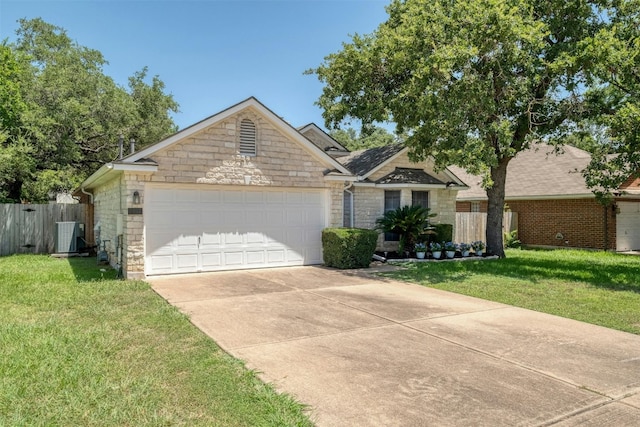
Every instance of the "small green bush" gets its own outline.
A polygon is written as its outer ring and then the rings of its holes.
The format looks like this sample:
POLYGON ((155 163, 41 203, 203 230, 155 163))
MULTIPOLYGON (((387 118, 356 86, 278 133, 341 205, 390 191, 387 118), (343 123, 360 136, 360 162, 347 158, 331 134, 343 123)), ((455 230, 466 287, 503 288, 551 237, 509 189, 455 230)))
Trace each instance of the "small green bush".
POLYGON ((431 241, 438 242, 448 242, 453 241, 453 224, 433 224, 436 233, 431 239, 431 241))
POLYGON ((323 255, 325 266, 344 269, 369 267, 373 255, 375 251, 378 234, 376 231, 372 230, 353 228, 325 228, 322 233, 323 255))
POLYGON ((512 230, 514 231, 504 233, 504 247, 507 248, 519 249, 523 246, 522 245, 521 241, 519 240, 517 236, 518 232, 517 230, 512 230))

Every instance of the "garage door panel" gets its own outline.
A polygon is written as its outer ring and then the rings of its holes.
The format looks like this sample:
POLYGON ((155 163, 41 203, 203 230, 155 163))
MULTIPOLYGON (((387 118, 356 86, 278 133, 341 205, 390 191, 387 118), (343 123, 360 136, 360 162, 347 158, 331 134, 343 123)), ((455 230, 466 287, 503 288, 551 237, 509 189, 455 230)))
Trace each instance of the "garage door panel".
POLYGON ((201 256, 202 264, 202 271, 208 271, 212 270, 217 269, 222 266, 222 252, 202 252, 201 256))
POLYGON ((247 245, 259 244, 262 245, 266 243, 266 239, 263 233, 259 232, 250 232, 246 233, 246 241, 247 245))
POLYGON ((240 266, 244 265, 243 258, 243 252, 239 251, 238 252, 234 252, 228 251, 230 252, 225 252, 223 253, 224 261, 224 265, 227 266, 240 266))
POLYGON ((288 266, 322 262, 321 237, 320 231, 326 226, 325 195, 324 191, 304 189, 275 190, 260 188, 235 189, 225 188, 208 189, 173 187, 160 188, 153 186, 146 191, 145 204, 145 216, 146 274, 159 274, 277 266, 288 266))
POLYGON ((246 254, 246 263, 250 265, 255 264, 265 265, 265 252, 264 250, 260 250, 258 251, 247 251, 246 254))
POLYGON ((303 261, 304 259, 304 254, 299 251, 300 250, 287 249, 286 252, 286 258, 287 262, 292 263, 298 263, 303 261))
POLYGON ((191 254, 176 254, 176 268, 180 271, 196 271, 198 264, 198 255, 195 253, 191 254))
POLYGON ((209 245, 220 245, 221 241, 222 241, 221 236, 219 232, 203 232, 202 234, 201 245, 205 246, 205 247, 209 245))
POLYGON ((617 250, 621 251, 640 250, 640 203, 636 202, 618 202, 617 205, 619 213, 616 217, 617 250))

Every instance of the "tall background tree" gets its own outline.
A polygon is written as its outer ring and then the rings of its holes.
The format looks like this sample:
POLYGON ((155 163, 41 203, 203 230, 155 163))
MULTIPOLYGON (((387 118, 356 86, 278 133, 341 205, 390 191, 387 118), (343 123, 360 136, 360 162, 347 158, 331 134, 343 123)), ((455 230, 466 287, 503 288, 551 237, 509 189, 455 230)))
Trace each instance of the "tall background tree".
POLYGON ((402 142, 402 136, 396 136, 385 128, 380 126, 373 126, 368 129, 359 131, 351 127, 343 129, 334 129, 329 132, 331 136, 349 150, 354 151, 383 146, 402 142))
POLYGON ((15 43, 3 42, 1 47, 0 86, 0 201, 13 202, 27 201, 36 202, 46 201, 52 192, 72 190, 88 175, 103 163, 117 158, 119 134, 134 139, 139 147, 153 143, 178 130, 169 114, 178 111, 178 105, 171 95, 165 93, 164 83, 155 75, 148 84, 146 67, 129 78, 128 89, 118 85, 102 71, 106 61, 99 51, 79 45, 68 36, 65 30, 38 19, 21 20, 15 43))
POLYGON ((590 83, 587 98, 590 102, 590 116, 586 123, 601 130, 596 134, 596 142, 593 146, 591 163, 584 172, 587 183, 605 204, 612 200, 613 194, 627 178, 640 175, 640 0, 623 0, 615 2, 615 7, 607 10, 607 25, 600 29, 594 36, 583 43, 582 56, 594 66, 589 70, 590 83))
POLYGON ((584 0, 473 0, 463 1, 425 0, 394 0, 387 8, 389 18, 370 35, 355 35, 339 52, 327 56, 322 64, 314 70, 324 87, 318 103, 323 109, 327 127, 338 127, 345 120, 356 117, 365 125, 387 121, 395 122, 398 131, 407 133, 406 143, 413 159, 420 160, 432 155, 438 167, 457 164, 476 174, 484 173, 488 200, 487 247, 494 253, 504 257, 502 227, 507 165, 517 153, 528 148, 533 141, 545 138, 556 143, 562 143, 562 136, 571 133, 585 112, 586 69, 591 66, 579 50, 607 24, 603 17, 604 3, 584 0))

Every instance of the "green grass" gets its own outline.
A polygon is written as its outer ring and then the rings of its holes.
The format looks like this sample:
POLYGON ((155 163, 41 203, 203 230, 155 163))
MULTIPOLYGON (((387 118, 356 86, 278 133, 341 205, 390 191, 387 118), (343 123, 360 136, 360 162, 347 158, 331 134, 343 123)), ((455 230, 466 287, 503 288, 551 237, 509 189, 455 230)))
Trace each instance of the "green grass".
POLYGON ((640 257, 602 252, 570 250, 541 251, 527 250, 508 250, 506 259, 457 262, 438 262, 407 264, 408 269, 386 274, 396 279, 415 282, 430 287, 454 292, 561 316, 633 333, 640 334, 640 257))
POLYGON ((153 292, 145 281, 115 281, 113 270, 101 272, 94 259, 76 258, 65 260, 30 255, 0 258, 0 426, 311 426, 303 407, 289 396, 275 393, 272 387, 264 384, 239 361, 228 355, 190 323, 187 318, 153 292))

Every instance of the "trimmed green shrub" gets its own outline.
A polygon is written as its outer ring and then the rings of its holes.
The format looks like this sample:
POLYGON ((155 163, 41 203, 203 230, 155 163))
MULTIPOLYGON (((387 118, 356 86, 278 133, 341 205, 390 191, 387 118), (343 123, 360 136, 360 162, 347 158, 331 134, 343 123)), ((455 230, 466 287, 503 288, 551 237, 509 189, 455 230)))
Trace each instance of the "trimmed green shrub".
POLYGON ((432 237, 431 241, 437 242, 439 243, 444 242, 448 242, 453 241, 453 224, 433 224, 436 234, 432 237))
POLYGON ((326 266, 336 268, 345 269, 369 267, 373 255, 375 251, 378 233, 373 230, 354 228, 327 228, 322 231, 323 257, 326 266))

